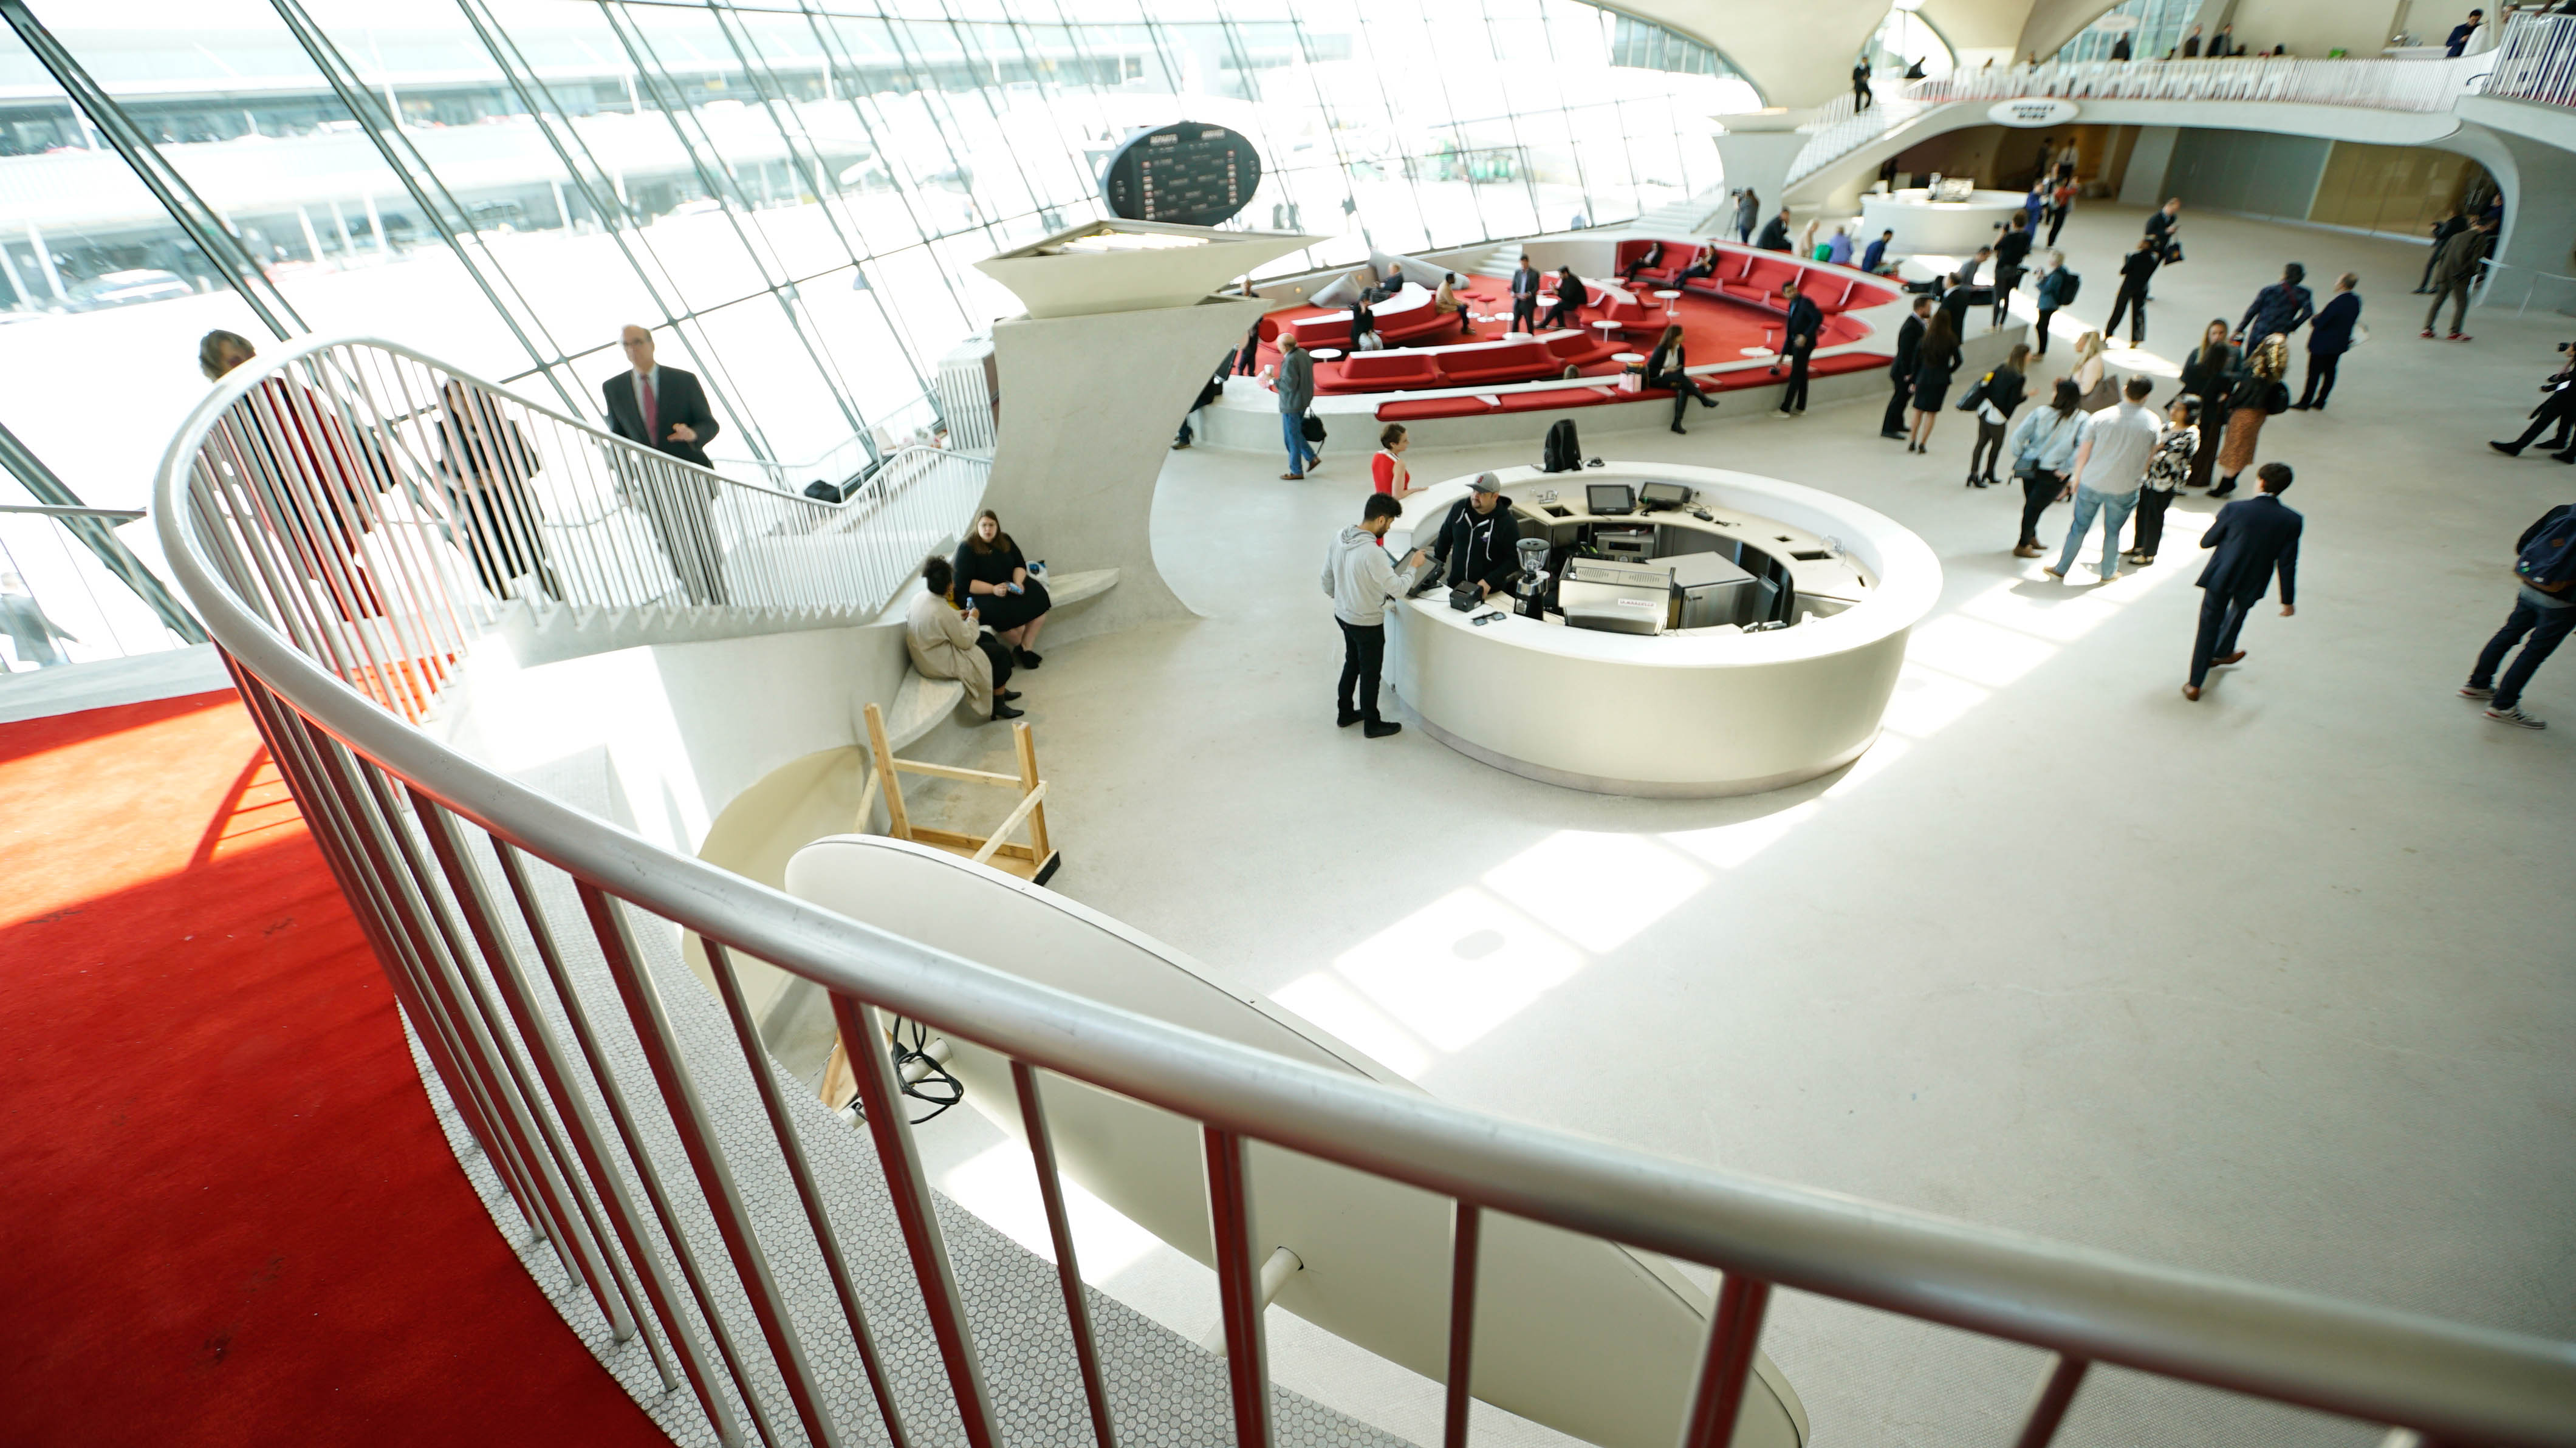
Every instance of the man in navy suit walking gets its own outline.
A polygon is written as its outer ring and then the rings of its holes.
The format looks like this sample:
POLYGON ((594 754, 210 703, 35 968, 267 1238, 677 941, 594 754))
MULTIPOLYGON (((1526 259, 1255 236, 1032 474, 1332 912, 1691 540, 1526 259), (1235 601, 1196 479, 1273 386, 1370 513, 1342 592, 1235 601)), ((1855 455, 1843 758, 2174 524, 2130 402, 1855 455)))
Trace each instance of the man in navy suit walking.
POLYGON ((2238 664, 2246 655, 2237 645, 2239 633, 2252 605, 2263 598, 2278 570, 2283 617, 2295 614, 2295 571, 2304 518, 2278 500, 2294 479, 2291 468, 2275 461, 2258 468, 2258 495, 2227 504, 2201 538, 2201 547, 2215 552, 2197 582, 2204 594, 2184 697, 2197 702, 2210 667, 2238 664))

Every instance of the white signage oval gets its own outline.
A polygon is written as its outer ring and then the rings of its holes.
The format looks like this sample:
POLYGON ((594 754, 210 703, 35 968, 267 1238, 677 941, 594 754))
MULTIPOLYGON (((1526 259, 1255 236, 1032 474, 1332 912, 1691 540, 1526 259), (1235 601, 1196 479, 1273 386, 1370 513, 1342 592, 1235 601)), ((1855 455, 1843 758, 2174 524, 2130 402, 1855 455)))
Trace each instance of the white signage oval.
POLYGON ((1988 109, 1987 116, 1991 123, 2020 128, 2042 128, 2060 125, 2076 120, 2081 108, 2073 101, 2060 98, 2032 97, 1997 102, 1988 109))

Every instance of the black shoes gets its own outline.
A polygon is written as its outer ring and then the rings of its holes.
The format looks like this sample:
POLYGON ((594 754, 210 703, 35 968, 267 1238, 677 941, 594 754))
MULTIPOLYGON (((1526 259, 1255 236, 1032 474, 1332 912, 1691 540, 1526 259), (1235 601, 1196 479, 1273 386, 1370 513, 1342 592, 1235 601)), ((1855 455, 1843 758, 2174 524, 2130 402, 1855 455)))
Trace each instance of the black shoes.
POLYGON ((989 721, 1005 721, 1023 717, 1026 712, 1011 707, 997 698, 989 716, 989 721))
POLYGON ((1348 709, 1342 709, 1337 712, 1337 727, 1346 728, 1355 723, 1361 722, 1364 716, 1358 710, 1348 709))
POLYGON ((1687 435, 1685 429, 1678 423, 1673 423, 1669 429, 1676 434, 1687 435))
POLYGON ((2522 444, 2490 440, 2488 446, 2493 450, 2509 457, 2518 457, 2522 451, 2522 444))
POLYGON ((1883 439, 1892 440, 1907 440, 1910 435, 1901 430, 1882 430, 1880 435, 1883 439))
POLYGON ((1363 733, 1368 738, 1374 739, 1392 736, 1401 732, 1403 726, 1396 722, 1380 720, 1370 720, 1363 725, 1363 733))
POLYGON ((2235 491, 2235 484, 2233 480, 2229 480, 2212 489, 2208 496, 2213 499, 2226 498, 2235 491))
POLYGON ((1014 661, 1019 667, 1031 670, 1039 668, 1042 663, 1042 656, 1025 649, 1014 649, 1014 661))
POLYGON ((1005 689, 997 693, 995 697, 998 702, 1007 704, 1015 701, 1024 696, 1021 691, 1005 689))

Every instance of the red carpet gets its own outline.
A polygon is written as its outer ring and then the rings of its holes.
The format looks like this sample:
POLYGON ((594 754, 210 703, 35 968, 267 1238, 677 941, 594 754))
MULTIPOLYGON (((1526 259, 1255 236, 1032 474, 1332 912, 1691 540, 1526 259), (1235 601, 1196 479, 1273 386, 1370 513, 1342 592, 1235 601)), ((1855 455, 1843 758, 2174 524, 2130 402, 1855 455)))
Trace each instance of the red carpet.
POLYGON ((0 1110, 0 1383, 0 1445, 667 1444, 555 1313, 496 1232, 441 1136, 405 1047, 390 992, 235 696, 224 692, 0 726, 0 1110))

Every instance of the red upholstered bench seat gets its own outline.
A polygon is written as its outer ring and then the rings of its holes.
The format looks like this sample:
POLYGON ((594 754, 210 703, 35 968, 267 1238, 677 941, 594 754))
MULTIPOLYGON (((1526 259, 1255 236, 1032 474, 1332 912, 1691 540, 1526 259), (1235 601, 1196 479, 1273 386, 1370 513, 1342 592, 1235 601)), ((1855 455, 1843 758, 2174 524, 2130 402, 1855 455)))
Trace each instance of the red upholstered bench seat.
POLYGON ((1467 386, 1488 383, 1535 380, 1552 374, 1564 366, 1546 346, 1535 341, 1496 347, 1481 347, 1440 352, 1438 364, 1443 386, 1467 386))
POLYGON ((1539 391, 1528 391, 1505 394, 1500 397, 1498 411, 1505 413, 1519 413, 1594 405, 1619 399, 1622 395, 1613 386, 1598 386, 1558 388, 1539 391))
POLYGON ((1442 385, 1436 354, 1422 351, 1357 353, 1340 361, 1320 364, 1316 369, 1317 392, 1334 393, 1428 388, 1442 385))
POLYGON ((1494 410, 1492 405, 1475 396, 1404 400, 1383 404, 1376 410, 1375 417, 1382 422, 1418 420, 1486 414, 1494 410))
POLYGON ((1561 330, 1540 335, 1537 339, 1538 345, 1546 348, 1560 371, 1565 365, 1586 366, 1606 359, 1618 350, 1614 345, 1604 342, 1587 329, 1583 331, 1561 330))

